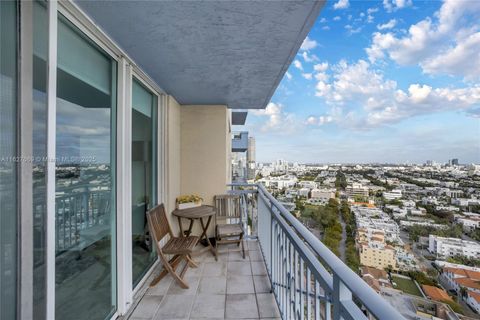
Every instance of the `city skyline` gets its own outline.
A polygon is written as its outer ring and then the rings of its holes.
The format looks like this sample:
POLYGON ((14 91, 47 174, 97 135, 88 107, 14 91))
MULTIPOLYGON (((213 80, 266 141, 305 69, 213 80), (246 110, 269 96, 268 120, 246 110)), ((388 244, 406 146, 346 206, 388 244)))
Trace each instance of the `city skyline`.
POLYGON ((427 160, 445 162, 452 158, 459 158, 462 163, 480 163, 480 77, 480 19, 480 3, 472 1, 453 1, 435 2, 415 1, 351 2, 343 0, 327 3, 265 110, 250 110, 246 126, 257 141, 257 160, 267 162, 279 159, 307 163, 423 163, 427 160))

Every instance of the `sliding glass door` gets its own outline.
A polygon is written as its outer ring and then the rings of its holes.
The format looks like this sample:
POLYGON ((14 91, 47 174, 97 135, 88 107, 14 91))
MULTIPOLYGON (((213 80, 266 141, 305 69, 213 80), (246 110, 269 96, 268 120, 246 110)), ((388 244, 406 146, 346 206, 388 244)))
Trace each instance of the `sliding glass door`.
POLYGON ((1 41, 0 50, 0 289, 0 320, 16 320, 17 248, 17 174, 15 158, 17 154, 17 70, 16 66, 17 62, 17 26, 16 1, 0 1, 0 37, 1 41))
POLYGON ((109 317, 116 311, 116 232, 115 197, 115 173, 116 75, 117 65, 115 61, 64 18, 60 16, 58 23, 56 139, 56 176, 55 249, 56 253, 55 278, 55 307, 56 319, 104 319, 109 317))
POLYGON ((148 231, 146 216, 147 211, 157 204, 156 194, 157 178, 156 180, 157 164, 156 148, 157 142, 156 136, 157 132, 157 97, 147 89, 137 80, 133 78, 132 85, 132 272, 133 286, 134 288, 155 260, 156 256, 153 247, 148 231))

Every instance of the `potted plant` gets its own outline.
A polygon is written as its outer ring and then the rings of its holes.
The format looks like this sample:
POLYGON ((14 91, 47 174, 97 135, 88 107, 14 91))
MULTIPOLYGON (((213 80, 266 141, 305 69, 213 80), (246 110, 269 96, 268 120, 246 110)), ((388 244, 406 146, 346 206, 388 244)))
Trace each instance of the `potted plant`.
POLYGON ((181 196, 176 199, 176 203, 177 209, 184 209, 201 206, 203 200, 200 196, 196 195, 185 195, 181 196))

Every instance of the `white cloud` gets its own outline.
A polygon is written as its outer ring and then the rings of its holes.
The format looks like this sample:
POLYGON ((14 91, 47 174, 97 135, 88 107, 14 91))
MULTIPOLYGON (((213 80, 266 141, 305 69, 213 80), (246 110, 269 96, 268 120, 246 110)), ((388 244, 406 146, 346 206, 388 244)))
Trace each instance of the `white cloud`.
POLYGON ((330 30, 330 27, 328 26, 324 26, 323 25, 322 30, 330 30))
POLYGON ((305 50, 302 54, 302 56, 305 61, 305 62, 309 62, 318 61, 318 57, 315 54, 309 55, 305 50))
POLYGON ((333 121, 333 117, 332 116, 324 115, 325 116, 320 116, 318 117, 314 116, 310 116, 306 119, 305 123, 308 125, 312 125, 321 126, 325 124, 329 123, 333 121))
POLYGON ((349 0, 340 0, 334 4, 333 7, 335 10, 340 9, 344 9, 348 8, 350 4, 349 5, 349 0))
POLYGON ((375 7, 373 7, 368 9, 367 10, 367 14, 371 14, 379 11, 379 9, 375 7))
POLYGON ((351 35, 357 33, 359 33, 362 29, 362 27, 359 27, 355 28, 351 25, 345 25, 344 28, 347 29, 349 34, 351 35))
POLYGON ((412 1, 410 0, 383 0, 383 5, 386 11, 389 12, 395 11, 399 9, 405 8, 412 5, 412 1))
POLYGON ((289 81, 290 80, 292 79, 292 75, 287 71, 285 74, 285 75, 289 81))
POLYGON ((321 18, 320 21, 320 23, 326 23, 327 21, 327 19, 325 18, 321 18))
POLYGON ((396 26, 397 22, 397 20, 395 19, 391 19, 391 20, 384 24, 377 25, 377 29, 381 30, 390 29, 394 28, 396 26))
POLYGON ((315 64, 314 66, 314 70, 318 72, 323 72, 327 70, 329 65, 328 62, 321 62, 323 63, 315 64))
POLYGON ((340 21, 341 19, 341 17, 340 16, 336 16, 332 19, 335 21, 340 21))
POLYGON ((310 80, 314 77, 313 76, 312 73, 302 73, 302 75, 305 79, 310 80))
POLYGON ((330 114, 335 122, 348 126, 363 128, 375 127, 390 123, 395 123, 407 118, 428 113, 450 111, 463 111, 467 112, 480 104, 480 85, 464 88, 434 88, 428 85, 416 84, 411 84, 407 91, 398 88, 396 82, 385 78, 381 72, 375 69, 366 61, 360 59, 357 63, 350 64, 345 61, 341 61, 332 67, 333 74, 331 82, 326 78, 318 78, 315 96, 322 97, 331 108, 330 114))
POLYGON ((446 74, 456 76, 462 76, 469 80, 477 80, 480 76, 480 32, 477 32, 467 37, 467 38, 434 57, 428 58, 420 64, 424 71, 429 74, 446 74))
POLYGON ((327 74, 324 72, 320 72, 315 74, 315 79, 318 81, 327 82, 329 78, 328 74, 327 74))
POLYGON ((293 61, 293 63, 296 68, 303 71, 303 67, 301 62, 297 59, 293 61))
POLYGON ((313 40, 312 40, 307 36, 302 43, 300 50, 308 51, 309 50, 314 49, 318 45, 317 41, 313 40))
POLYGON ((444 74, 461 75, 468 79, 478 79, 480 72, 480 66, 476 52, 480 52, 480 26, 478 22, 480 17, 480 1, 468 1, 446 0, 435 14, 433 19, 429 17, 411 26, 406 35, 399 36, 390 32, 385 33, 375 32, 372 39, 372 44, 366 51, 371 62, 387 57, 401 65, 420 65, 425 73, 434 74, 444 74), (468 24, 468 17, 472 17, 473 23, 468 24))
POLYGON ((265 109, 261 110, 249 110, 252 114, 259 117, 263 117, 267 118, 265 122, 261 124, 260 130, 263 132, 278 131, 284 133, 288 133, 297 130, 298 126, 298 122, 294 115, 283 111, 284 107, 283 105, 278 103, 270 102, 265 109))

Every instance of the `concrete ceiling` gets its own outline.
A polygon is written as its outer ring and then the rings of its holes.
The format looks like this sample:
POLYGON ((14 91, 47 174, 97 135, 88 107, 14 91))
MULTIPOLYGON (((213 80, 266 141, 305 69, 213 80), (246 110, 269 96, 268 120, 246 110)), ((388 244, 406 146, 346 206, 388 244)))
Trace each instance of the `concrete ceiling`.
POLYGON ((254 0, 252 1, 75 1, 79 6, 161 87, 181 104, 223 104, 235 109, 262 108, 266 106, 313 24, 325 1, 264 1, 254 0))

